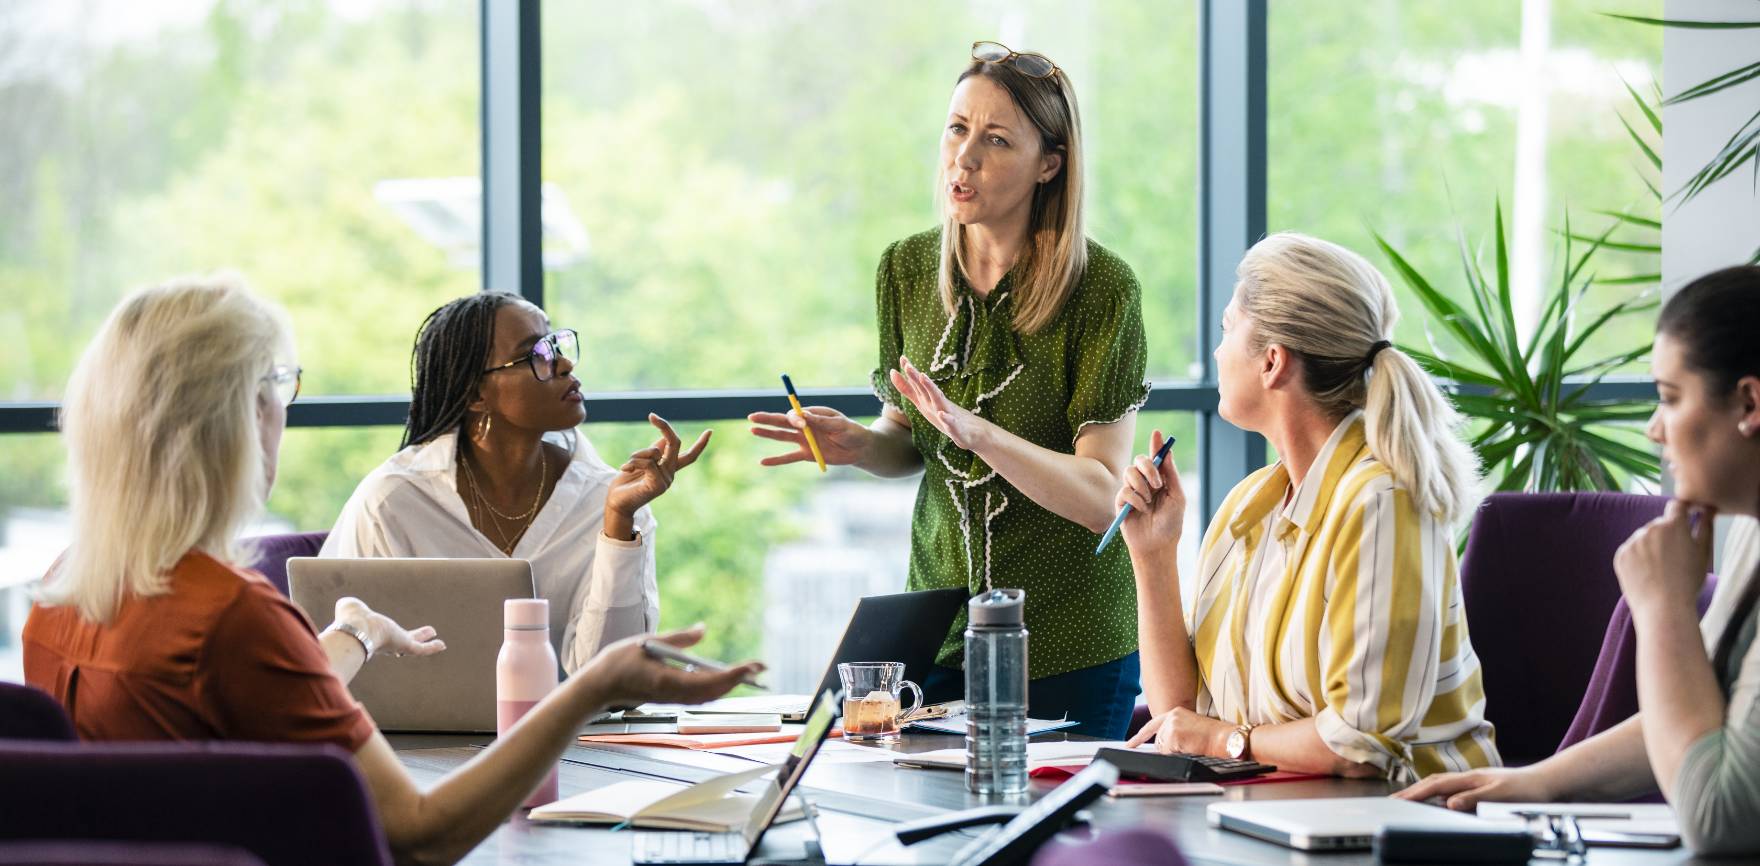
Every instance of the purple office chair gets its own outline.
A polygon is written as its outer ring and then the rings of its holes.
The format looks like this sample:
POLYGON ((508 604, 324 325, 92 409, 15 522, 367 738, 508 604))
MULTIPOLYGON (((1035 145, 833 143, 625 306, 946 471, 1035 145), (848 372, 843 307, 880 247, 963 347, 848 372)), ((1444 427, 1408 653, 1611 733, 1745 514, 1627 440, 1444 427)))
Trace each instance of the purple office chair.
POLYGON ((239 848, 221 845, 131 842, 127 843, 55 840, 7 843, 0 843, 0 866, 196 866, 264 866, 263 861, 239 848))
POLYGON ((1488 720, 1495 724, 1497 745, 1506 764, 1522 766, 1550 756, 1571 724, 1595 667, 1603 635, 1621 593, 1612 566, 1614 552, 1635 530, 1661 514, 1667 498, 1613 493, 1500 493, 1489 496, 1475 515, 1460 569, 1463 598, 1472 644, 1481 662, 1488 720))
POLYGON ((328 531, 257 536, 246 540, 247 544, 255 545, 259 554, 257 562, 251 565, 279 589, 284 596, 289 594, 287 572, 287 559, 300 556, 307 557, 317 555, 326 539, 328 531))
POLYGON ((1133 737, 1154 718, 1150 707, 1145 701, 1135 704, 1132 717, 1127 729, 1126 739, 1133 737))
POLYGON ((72 723, 62 706, 49 694, 31 686, 0 681, 0 740, 50 740, 71 741, 77 739, 72 723))
MULTIPOLYGON (((1561 751, 1620 723, 1639 711, 1635 671, 1636 657, 1636 633, 1629 608, 1623 596, 1618 602, 1607 626, 1596 666, 1573 721, 1557 747, 1561 751)), ((1703 617, 1715 590, 1716 576, 1709 576, 1697 600, 1698 613, 1703 617)))
POLYGON ((1172 837, 1160 830, 1144 827, 1066 832, 1045 843, 1031 860, 1031 866, 1184 866, 1187 862, 1172 837))
POLYGON ((363 782, 349 756, 335 746, 249 743, 0 743, 0 845, 11 841, 60 840, 229 845, 244 849, 269 866, 322 863, 340 866, 388 866, 391 862, 385 838, 363 782))

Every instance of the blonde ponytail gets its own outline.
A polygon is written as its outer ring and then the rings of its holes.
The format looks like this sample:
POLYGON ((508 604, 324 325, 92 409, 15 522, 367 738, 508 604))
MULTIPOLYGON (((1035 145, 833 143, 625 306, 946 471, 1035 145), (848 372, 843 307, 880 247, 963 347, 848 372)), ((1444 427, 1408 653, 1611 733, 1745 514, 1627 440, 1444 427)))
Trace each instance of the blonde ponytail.
POLYGON ((1265 238, 1248 251, 1237 270, 1240 311, 1252 322, 1255 352, 1274 342, 1301 358, 1305 385, 1322 410, 1336 417, 1363 409, 1368 449, 1424 510, 1449 525, 1468 515, 1479 489, 1477 457, 1456 433, 1461 419, 1428 375, 1410 357, 1390 345, 1384 346, 1399 316, 1390 285, 1376 268, 1356 253, 1328 241, 1293 233, 1280 233, 1265 238))

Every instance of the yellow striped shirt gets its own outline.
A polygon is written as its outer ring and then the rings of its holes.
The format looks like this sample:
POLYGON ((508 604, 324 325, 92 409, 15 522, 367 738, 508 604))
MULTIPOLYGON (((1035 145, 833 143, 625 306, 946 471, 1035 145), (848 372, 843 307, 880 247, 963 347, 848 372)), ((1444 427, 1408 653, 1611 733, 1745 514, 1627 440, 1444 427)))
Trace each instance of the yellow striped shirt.
POLYGON ((1338 425, 1292 496, 1288 471, 1281 462, 1253 473, 1231 491, 1208 530, 1201 549, 1197 589, 1187 619, 1201 678, 1196 710, 1237 724, 1273 724, 1313 717, 1323 742, 1344 759, 1377 766, 1395 781, 1409 781, 1434 772, 1500 765, 1491 725, 1485 721, 1480 668, 1467 634, 1450 528, 1420 510, 1366 446, 1362 413, 1354 411, 1338 425))

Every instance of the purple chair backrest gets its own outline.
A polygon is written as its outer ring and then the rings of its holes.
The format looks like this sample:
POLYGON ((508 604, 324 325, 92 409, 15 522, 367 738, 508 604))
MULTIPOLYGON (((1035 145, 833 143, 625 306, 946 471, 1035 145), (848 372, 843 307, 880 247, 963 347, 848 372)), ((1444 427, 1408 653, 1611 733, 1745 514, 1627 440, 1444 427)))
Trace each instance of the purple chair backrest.
POLYGON ((56 740, 71 741, 76 739, 76 733, 66 712, 51 695, 31 686, 0 681, 0 740, 22 739, 27 740, 56 740))
POLYGON ((316 556, 327 538, 328 531, 259 536, 246 539, 247 543, 254 545, 259 554, 257 562, 251 566, 261 573, 285 595, 289 595, 287 572, 287 560, 293 557, 303 557, 316 556))
MULTIPOLYGON (((1560 751, 1616 725, 1638 712, 1635 669, 1636 659, 1636 634, 1629 609, 1623 596, 1618 602, 1607 626, 1596 666, 1573 721, 1557 747, 1560 751)), ((1716 586, 1716 576, 1709 576, 1696 602, 1701 618, 1708 607, 1716 586)))
POLYGON ((333 746, 247 743, 0 743, 0 840, 77 840, 221 844, 244 848, 268 866, 321 863, 339 866, 388 866, 388 846, 363 782, 348 754, 333 746))
POLYGON ((195 866, 264 866, 263 861, 243 850, 232 846, 203 844, 155 843, 131 842, 127 843, 55 840, 26 842, 0 843, 0 866, 195 866))
POLYGON ((1488 718, 1496 727, 1496 742, 1506 764, 1529 764, 1551 755, 1572 722, 1595 666, 1603 635, 1621 593, 1611 566, 1615 550, 1638 528, 1661 513, 1667 498, 1613 493, 1536 494, 1499 493, 1489 496, 1475 515, 1461 566, 1463 597, 1473 647, 1481 662, 1488 718))
POLYGON ((1173 838, 1162 830, 1144 827, 1067 832, 1045 843, 1031 860, 1031 866, 1184 866, 1187 862, 1173 838))

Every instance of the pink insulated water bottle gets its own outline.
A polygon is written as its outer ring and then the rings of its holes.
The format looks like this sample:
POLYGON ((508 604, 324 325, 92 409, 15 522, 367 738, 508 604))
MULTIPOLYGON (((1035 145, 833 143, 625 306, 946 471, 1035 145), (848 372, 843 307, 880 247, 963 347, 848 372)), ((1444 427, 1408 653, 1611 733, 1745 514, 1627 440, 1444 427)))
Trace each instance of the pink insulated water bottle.
MULTIPOLYGON (((497 734, 502 737, 534 706, 558 685, 558 661, 549 639, 549 607, 546 599, 507 599, 504 603, 504 643, 497 658, 497 734)), ((522 806, 529 808, 550 803, 558 799, 558 774, 554 767, 522 806)))

